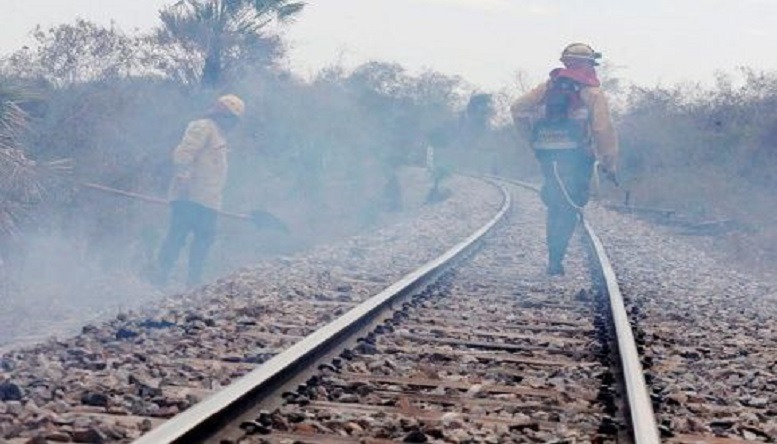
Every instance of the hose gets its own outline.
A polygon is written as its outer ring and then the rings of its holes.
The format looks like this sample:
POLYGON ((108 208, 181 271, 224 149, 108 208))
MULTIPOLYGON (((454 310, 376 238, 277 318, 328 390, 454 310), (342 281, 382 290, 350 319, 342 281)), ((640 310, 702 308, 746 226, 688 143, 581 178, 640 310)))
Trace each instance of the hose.
POLYGON ((558 163, 554 159, 553 163, 553 168, 554 174, 558 184, 559 185, 566 200, 569 205, 578 211, 581 219, 583 218, 583 207, 576 204, 571 197, 568 192, 567 188, 564 183, 558 171, 558 163))

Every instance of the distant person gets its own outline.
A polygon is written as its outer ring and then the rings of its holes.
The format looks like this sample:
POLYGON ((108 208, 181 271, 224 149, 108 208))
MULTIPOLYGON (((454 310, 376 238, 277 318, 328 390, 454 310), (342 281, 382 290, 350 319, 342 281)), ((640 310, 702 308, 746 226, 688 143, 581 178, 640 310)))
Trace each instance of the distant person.
POLYGON ((223 190, 226 182, 228 167, 226 135, 237 125, 244 113, 245 106, 243 101, 235 95, 226 95, 217 99, 211 109, 204 117, 189 123, 181 142, 172 153, 174 173, 169 190, 171 212, 169 228, 158 255, 158 267, 157 284, 165 285, 190 232, 193 236, 189 253, 187 287, 193 287, 200 283, 206 257, 215 238, 217 211, 221 209, 223 190))
POLYGON ((521 129, 528 127, 530 141, 541 168, 544 179, 541 197, 547 208, 546 238, 549 258, 547 272, 551 275, 564 275, 563 260, 578 221, 578 216, 589 200, 590 182, 597 160, 604 174, 616 183, 618 148, 617 135, 612 122, 609 107, 595 70, 601 55, 585 43, 573 43, 564 48, 560 60, 565 67, 551 70, 549 79, 520 98, 510 107, 515 124, 521 129))

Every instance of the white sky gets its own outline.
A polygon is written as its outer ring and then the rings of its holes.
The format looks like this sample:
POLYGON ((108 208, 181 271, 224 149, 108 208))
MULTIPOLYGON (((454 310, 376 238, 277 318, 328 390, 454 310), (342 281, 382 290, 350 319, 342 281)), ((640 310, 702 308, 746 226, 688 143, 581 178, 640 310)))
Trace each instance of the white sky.
MULTIPOLYGON (((606 61, 620 67, 617 76, 643 85, 672 84, 682 81, 709 81, 717 69, 732 73, 740 65, 766 70, 777 70, 777 0, 321 0, 308 0, 308 7, 286 33, 293 48, 289 59, 293 69, 304 74, 338 62, 350 67, 368 60, 395 61, 415 72, 427 68, 458 75, 486 90, 508 85, 520 69, 533 80, 541 80, 556 63, 561 48, 571 41, 587 41, 603 53, 606 61)), ((175 0, 0 0, 5 19, 0 31, 0 52, 6 53, 30 42, 28 33, 36 24, 49 25, 71 22, 78 16, 106 24, 113 20, 124 29, 148 29, 158 23, 157 10, 175 0)))

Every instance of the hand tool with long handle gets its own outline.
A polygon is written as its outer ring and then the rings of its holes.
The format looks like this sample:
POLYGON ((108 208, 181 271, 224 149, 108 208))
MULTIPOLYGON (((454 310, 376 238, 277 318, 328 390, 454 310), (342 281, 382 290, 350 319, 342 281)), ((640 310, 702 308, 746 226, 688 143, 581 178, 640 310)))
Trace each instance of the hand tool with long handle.
MULTIPOLYGON (((231 218, 251 221, 256 227, 262 229, 264 228, 278 230, 284 232, 288 232, 288 228, 285 222, 268 212, 263 210, 255 210, 248 214, 231 212, 220 210, 216 210, 219 215, 231 218)), ((93 183, 81 183, 83 187, 107 193, 126 197, 154 204, 167 206, 170 202, 168 200, 153 196, 146 195, 114 188, 99 184, 93 183)))

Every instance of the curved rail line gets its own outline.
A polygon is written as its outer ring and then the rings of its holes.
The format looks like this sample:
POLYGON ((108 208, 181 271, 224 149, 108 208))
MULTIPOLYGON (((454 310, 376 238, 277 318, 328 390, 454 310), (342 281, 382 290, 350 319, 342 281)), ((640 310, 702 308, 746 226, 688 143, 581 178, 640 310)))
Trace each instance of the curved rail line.
MULTIPOLYGON (((474 234, 439 257, 406 276, 380 293, 309 336, 220 392, 173 418, 139 439, 135 444, 152 444, 212 442, 215 431, 223 429, 227 424, 237 424, 250 417, 250 412, 260 400, 280 399, 282 393, 304 382, 315 370, 316 364, 328 358, 333 358, 355 343, 357 339, 393 315, 393 308, 400 306, 411 297, 439 279, 444 273, 475 252, 483 240, 504 218, 511 206, 510 193, 500 185, 504 201, 498 213, 474 234)), ((634 340, 614 273, 600 241, 589 225, 585 223, 586 232, 597 262, 597 267, 609 299, 625 383, 634 441, 639 444, 660 443, 659 436, 634 340)), ((504 180, 509 183, 538 191, 535 186, 520 181, 504 180)))
POLYGON ((170 420, 134 442, 138 444, 186 443, 207 438, 216 427, 229 421, 245 412, 258 396, 269 396, 280 391, 291 378, 300 379, 298 372, 310 363, 332 353, 335 348, 350 340, 367 326, 376 322, 385 308, 436 280, 448 267, 464 258, 478 247, 478 242, 488 234, 503 218, 511 207, 510 195, 503 189, 503 204, 498 214, 471 236, 442 255, 406 276, 386 289, 272 359, 256 370, 237 381, 225 389, 170 420))
MULTIPOLYGON (((610 303, 610 307, 626 390, 629 411, 635 442, 639 444, 649 444, 660 443, 660 437, 650 396, 644 376, 644 372, 639 355, 631 326, 615 273, 601 241, 587 220, 583 218, 583 225, 596 261, 603 284, 610 303)), ((507 182, 530 189, 536 192, 540 191, 536 185, 521 181, 501 179, 507 182)))

